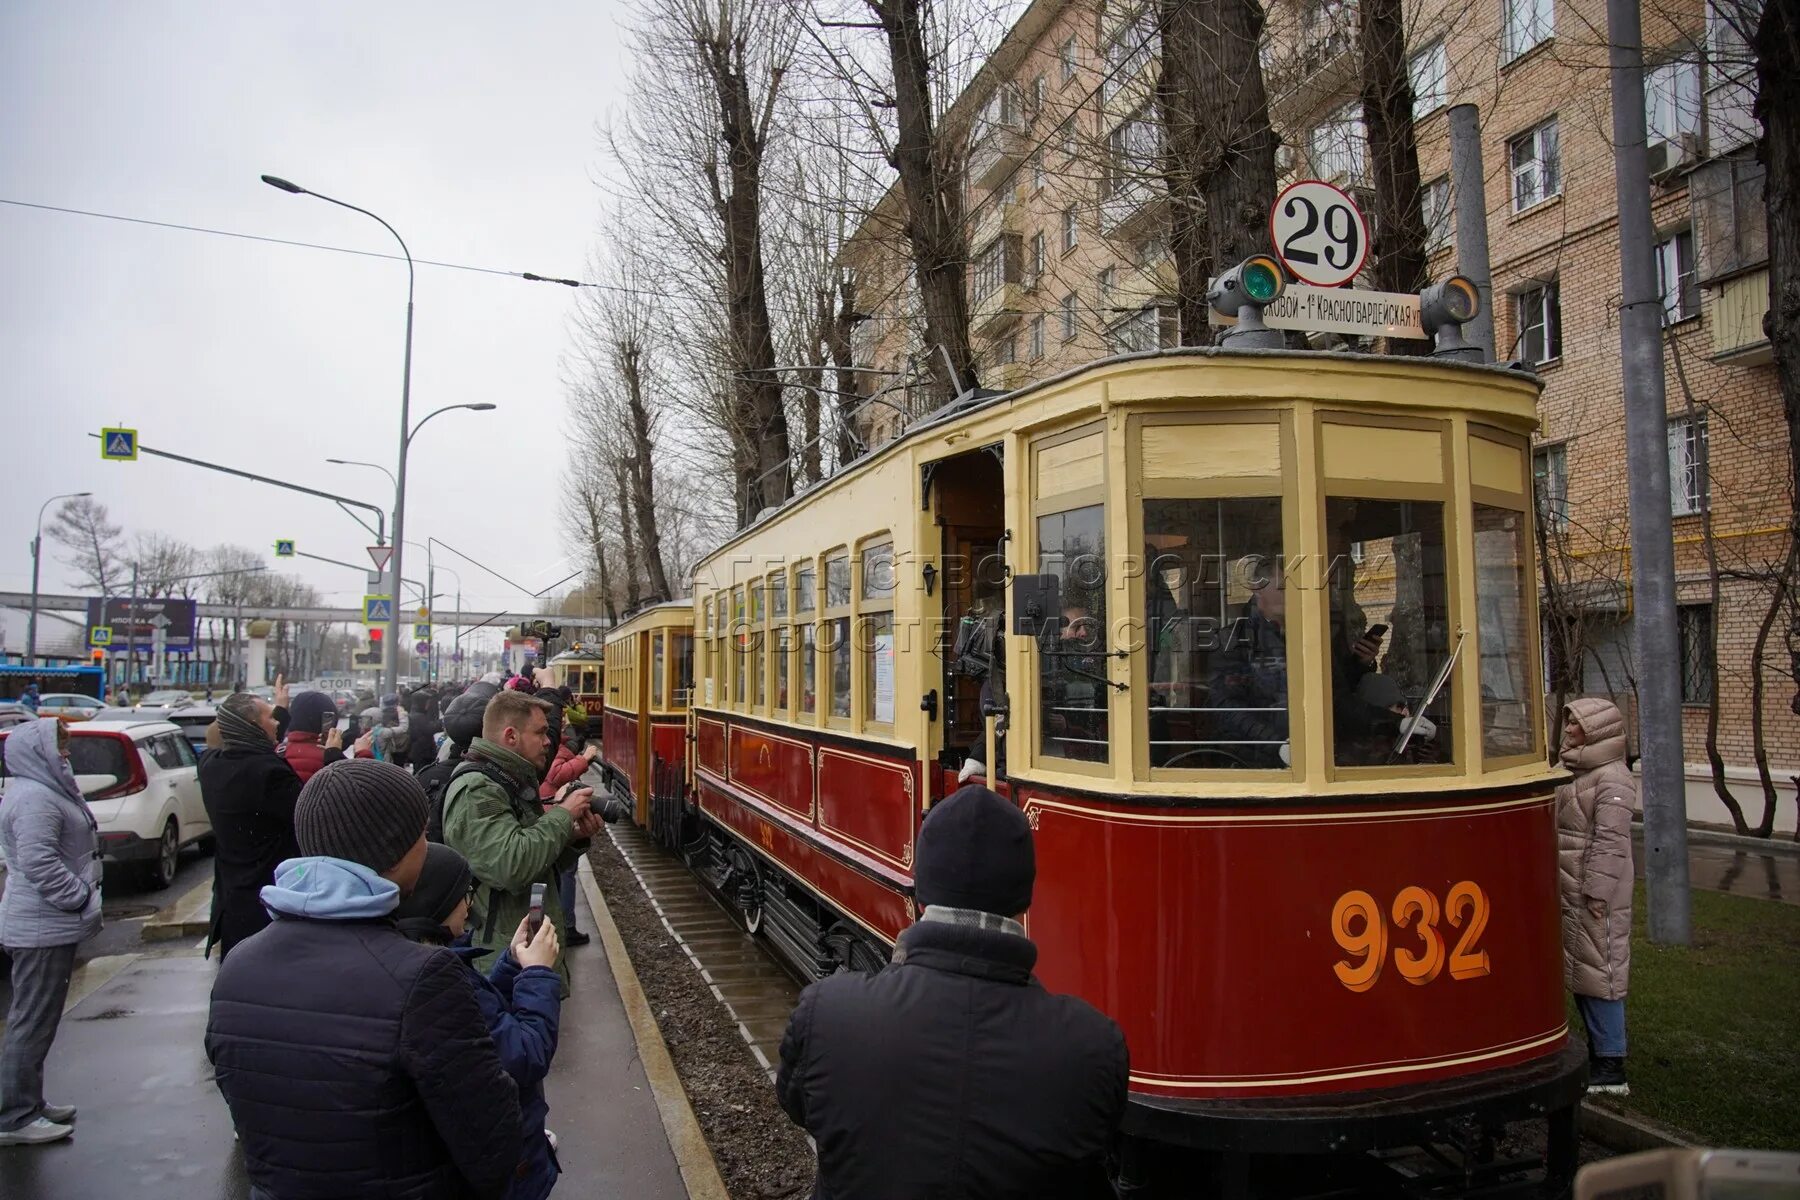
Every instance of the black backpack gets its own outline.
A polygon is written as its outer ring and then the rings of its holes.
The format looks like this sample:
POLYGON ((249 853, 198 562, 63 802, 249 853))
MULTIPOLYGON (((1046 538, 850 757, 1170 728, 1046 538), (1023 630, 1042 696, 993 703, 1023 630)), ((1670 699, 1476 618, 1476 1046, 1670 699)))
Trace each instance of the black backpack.
MULTIPOLYGON (((448 789, 454 780, 468 773, 481 773, 497 784, 506 795, 512 808, 521 818, 529 812, 519 784, 498 764, 482 759, 472 757, 436 764, 417 776, 427 792, 429 807, 427 840, 442 843, 444 839, 443 821, 448 789)), ((535 803, 534 792, 530 800, 535 803)))

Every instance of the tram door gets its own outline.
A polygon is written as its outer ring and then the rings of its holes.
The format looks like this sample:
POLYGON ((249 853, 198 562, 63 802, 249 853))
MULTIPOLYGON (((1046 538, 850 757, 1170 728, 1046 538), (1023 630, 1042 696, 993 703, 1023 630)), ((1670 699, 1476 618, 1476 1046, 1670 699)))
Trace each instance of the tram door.
POLYGON ((1005 579, 1002 553, 1004 498, 999 444, 939 461, 930 477, 928 497, 940 535, 937 600, 941 603, 933 647, 941 675, 937 682, 940 710, 934 725, 928 760, 930 780, 928 794, 934 802, 953 788, 957 771, 968 756, 983 757, 984 730, 980 704, 983 682, 974 662, 959 663, 955 650, 966 619, 994 618, 996 627, 1003 626, 1005 579))

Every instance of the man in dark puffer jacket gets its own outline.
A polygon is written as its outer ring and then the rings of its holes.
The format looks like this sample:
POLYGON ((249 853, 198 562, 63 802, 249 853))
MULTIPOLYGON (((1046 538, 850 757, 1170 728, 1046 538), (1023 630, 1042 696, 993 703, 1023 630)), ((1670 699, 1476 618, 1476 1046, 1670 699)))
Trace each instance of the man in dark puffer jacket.
POLYGON ((1124 1036, 1112 1021, 1076 997, 1051 994, 1031 975, 1038 951, 1016 918, 1029 908, 1036 871, 1032 832, 1022 811, 985 787, 967 786, 931 809, 919 830, 914 873, 921 920, 901 934, 891 965, 877 974, 839 973, 805 988, 781 1045, 776 1091, 783 1109, 815 1138, 818 1152, 817 1200, 1038 1200, 1113 1197, 1104 1162, 1127 1103, 1128 1058, 1124 1036))
POLYGON ((265 930, 241 942, 221 967, 213 991, 205 1046, 242 1141, 246 1167, 256 1200, 499 1198, 520 1166, 521 1135, 517 1086, 503 1067, 478 1006, 467 968, 448 951, 408 941, 391 917, 403 893, 415 886, 426 856, 424 791, 403 767, 353 758, 324 767, 303 788, 293 814, 301 856, 281 863, 261 899, 276 917, 265 930))

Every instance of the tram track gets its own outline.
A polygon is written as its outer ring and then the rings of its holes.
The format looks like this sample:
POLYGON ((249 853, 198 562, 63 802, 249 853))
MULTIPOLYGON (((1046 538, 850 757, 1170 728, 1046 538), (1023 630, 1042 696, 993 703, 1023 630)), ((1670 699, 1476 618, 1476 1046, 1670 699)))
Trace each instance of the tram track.
POLYGON ((605 827, 608 835, 662 924, 727 1013, 762 1068, 774 1079, 782 1035, 803 987, 757 938, 751 937, 679 858, 657 845, 643 828, 623 822, 605 827))

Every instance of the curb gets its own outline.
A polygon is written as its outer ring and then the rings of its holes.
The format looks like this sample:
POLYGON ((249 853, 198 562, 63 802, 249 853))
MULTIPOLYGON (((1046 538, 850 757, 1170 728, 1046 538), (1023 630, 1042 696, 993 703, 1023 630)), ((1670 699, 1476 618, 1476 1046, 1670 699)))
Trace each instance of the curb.
POLYGON ((1620 1154, 1667 1148, 1692 1148, 1694 1144, 1684 1140, 1668 1130, 1637 1117, 1584 1100, 1580 1110, 1580 1128, 1581 1134, 1620 1154))
POLYGON ((631 1026, 641 1063, 654 1096, 671 1150, 691 1200, 731 1200, 700 1128, 646 997, 586 856, 581 857, 577 874, 606 952, 609 966, 631 1026))
POLYGON ((1690 827, 1688 831, 1688 841, 1692 844, 1724 847, 1757 853, 1800 857, 1800 844, 1778 834, 1769 838, 1754 837, 1690 827))
POLYGON ((146 921, 140 932, 141 940, 148 942, 172 940, 209 933, 212 925, 211 913, 213 881, 210 877, 198 882, 179 898, 146 921))

